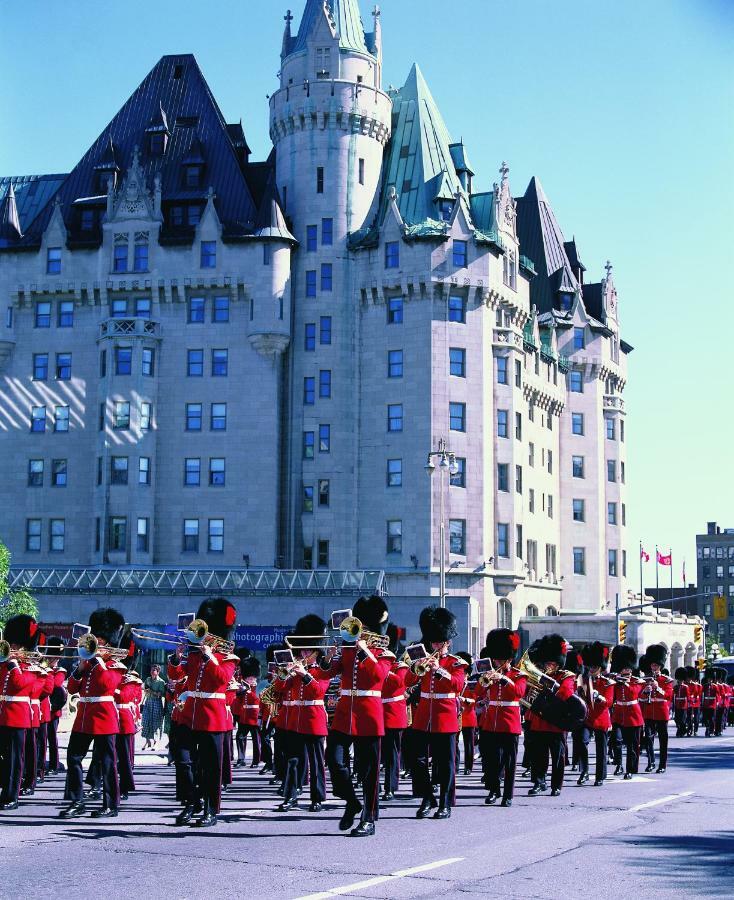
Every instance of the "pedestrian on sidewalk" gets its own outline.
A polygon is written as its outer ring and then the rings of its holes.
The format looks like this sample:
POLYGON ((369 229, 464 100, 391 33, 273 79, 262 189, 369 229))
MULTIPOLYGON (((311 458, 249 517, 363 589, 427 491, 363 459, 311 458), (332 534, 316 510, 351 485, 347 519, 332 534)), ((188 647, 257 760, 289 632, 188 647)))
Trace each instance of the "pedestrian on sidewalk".
POLYGON ((142 735, 145 741, 143 750, 153 749, 162 731, 164 714, 164 702, 166 683, 160 676, 160 669, 159 665, 152 665, 149 677, 144 682, 145 699, 142 708, 142 735))

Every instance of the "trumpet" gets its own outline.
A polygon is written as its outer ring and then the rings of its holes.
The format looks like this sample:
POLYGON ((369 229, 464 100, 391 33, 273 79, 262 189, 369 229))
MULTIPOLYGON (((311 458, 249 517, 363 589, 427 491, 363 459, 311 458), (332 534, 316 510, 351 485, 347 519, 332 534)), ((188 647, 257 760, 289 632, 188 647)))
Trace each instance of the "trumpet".
POLYGON ((9 642, 3 639, 0 639, 0 664, 4 663, 10 658, 11 652, 11 648, 9 642))
POLYGON ((364 640, 369 648, 376 648, 387 650, 389 646, 389 637, 386 635, 382 635, 366 630, 362 622, 357 618, 353 616, 348 616, 340 623, 339 630, 341 639, 343 643, 350 644, 356 643, 361 640, 364 640))
POLYGON ((81 657, 81 651, 85 651, 88 659, 98 655, 104 659, 122 662, 129 654, 128 648, 113 647, 108 645, 101 645, 98 638, 94 635, 89 633, 79 638, 77 646, 77 651, 81 657))
POLYGON ((201 619, 194 619, 187 627, 185 633, 186 637, 193 643, 198 644, 203 644, 209 647, 212 651, 227 655, 231 655, 234 651, 236 644, 232 641, 226 640, 215 635, 209 633, 209 628, 207 623, 201 619))
POLYGON ((422 677, 430 672, 434 668, 429 661, 434 660, 438 661, 441 655, 440 651, 435 651, 423 659, 417 661, 413 664, 412 669, 415 675, 422 677))

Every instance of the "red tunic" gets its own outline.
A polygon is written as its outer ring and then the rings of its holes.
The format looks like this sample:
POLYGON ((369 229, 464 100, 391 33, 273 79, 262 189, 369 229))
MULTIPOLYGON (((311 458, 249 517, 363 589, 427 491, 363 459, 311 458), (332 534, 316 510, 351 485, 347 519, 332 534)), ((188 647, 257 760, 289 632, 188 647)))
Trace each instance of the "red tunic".
MULTIPOLYGON (((34 664, 27 669, 35 675, 35 682, 30 693, 31 699, 32 727, 37 729, 43 720, 42 707, 44 698, 47 699, 53 689, 53 673, 49 670, 44 669, 34 664)), ((50 719, 50 704, 48 704, 48 711, 50 719)))
POLYGON ((186 661, 177 665, 170 661, 168 667, 168 678, 176 681, 186 678, 184 689, 178 699, 185 704, 180 713, 179 723, 187 726, 196 731, 213 732, 225 732, 232 728, 232 720, 226 702, 226 693, 236 667, 239 661, 237 656, 215 653, 208 655, 196 647, 190 649, 186 661))
POLYGON ((686 710, 689 708, 690 696, 690 686, 684 682, 680 682, 675 685, 674 690, 674 708, 677 710, 686 710))
POLYGON ((631 682, 628 684, 616 682, 614 692, 614 703, 611 718, 613 724, 625 727, 639 727, 644 725, 644 720, 638 699, 644 685, 637 682, 631 682))
POLYGON ((119 731, 120 735, 132 735, 137 734, 138 710, 143 694, 143 684, 139 677, 133 673, 128 673, 124 677, 115 693, 115 702, 120 722, 119 731))
POLYGON ((710 683, 704 686, 703 699, 703 708, 709 710, 716 709, 718 702, 718 693, 716 689, 716 684, 710 683))
POLYGON ((410 670, 408 666, 393 657, 392 666, 385 680, 382 691, 382 704, 385 729, 400 730, 408 727, 408 721, 406 699, 406 678, 410 670))
POLYGON ((702 685, 698 682, 691 682, 688 684, 689 692, 689 707, 693 709, 700 708, 703 691, 702 685))
POLYGON ((420 698, 413 717, 413 729, 421 731, 439 733, 456 733, 459 729, 458 719, 459 697, 463 690, 466 679, 467 664, 463 659, 446 653, 438 661, 439 669, 433 669, 421 677, 411 670, 405 680, 408 685, 420 684, 420 698))
POLYGON ((320 736, 326 736, 328 732, 327 716, 324 701, 324 696, 329 686, 330 678, 318 664, 308 666, 306 678, 296 673, 289 680, 288 696, 284 702, 287 718, 287 729, 300 734, 320 736))
MULTIPOLYGON (((54 689, 61 688, 65 688, 67 675, 65 669, 58 667, 52 670, 54 675, 54 689)), ((51 719, 60 719, 63 714, 63 707, 52 711, 51 712, 51 719)))
POLYGON ((639 700, 644 721, 658 721, 667 722, 670 717, 670 704, 673 698, 673 680, 666 676, 660 675, 655 678, 659 690, 655 690, 654 686, 650 684, 643 686, 639 700))
POLYGON ((486 689, 477 683, 476 691, 477 697, 482 697, 481 701, 485 711, 482 717, 482 730, 496 733, 521 734, 520 700, 524 697, 527 686, 527 677, 517 669, 511 668, 505 674, 501 681, 491 683, 486 689))
MULTIPOLYGON (((576 687, 576 677, 573 673, 567 672, 566 670, 549 675, 560 685, 555 693, 556 698, 560 700, 567 700, 575 693, 576 687)), ((532 731, 540 732, 563 733, 563 729, 557 727, 541 717, 529 711, 526 715, 526 718, 532 731)))
POLYGON ((329 678, 340 676, 340 693, 331 727, 335 731, 354 736, 384 736, 384 721, 382 699, 382 689, 393 662, 392 655, 386 656, 383 650, 371 647, 368 654, 355 646, 343 646, 338 656, 333 659, 327 671, 329 678))
POLYGON ((86 667, 82 671, 78 668, 69 676, 68 685, 69 694, 79 694, 78 706, 72 731, 96 735, 119 734, 119 719, 114 700, 114 695, 126 671, 125 667, 108 664, 98 657, 94 657, 90 662, 82 664, 86 667))
POLYGON ((257 726, 258 720, 260 705, 255 685, 246 683, 243 690, 238 693, 237 721, 241 724, 247 726, 257 726))
POLYGON ((593 730, 606 731, 611 730, 611 720, 610 711, 614 696, 615 683, 602 675, 592 678, 592 687, 597 696, 592 703, 588 705, 587 715, 585 721, 585 725, 593 730))
POLYGON ((36 681, 35 674, 25 671, 17 661, 12 659, 0 664, 0 726, 22 729, 30 728, 32 720, 31 711, 30 695, 36 681))
POLYGON ((462 728, 472 727, 477 728, 477 714, 476 709, 477 691, 482 691, 476 680, 466 683, 460 699, 461 703, 461 724, 462 728))

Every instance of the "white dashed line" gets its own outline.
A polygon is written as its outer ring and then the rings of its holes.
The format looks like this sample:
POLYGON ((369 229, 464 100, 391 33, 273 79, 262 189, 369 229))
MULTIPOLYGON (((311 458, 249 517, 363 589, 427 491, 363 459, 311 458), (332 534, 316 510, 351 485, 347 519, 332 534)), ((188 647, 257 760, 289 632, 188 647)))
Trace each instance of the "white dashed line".
POLYGON ((688 791, 678 794, 670 795, 632 807, 627 811, 631 812, 635 812, 639 811, 660 805, 676 801, 692 795, 694 791, 688 791))

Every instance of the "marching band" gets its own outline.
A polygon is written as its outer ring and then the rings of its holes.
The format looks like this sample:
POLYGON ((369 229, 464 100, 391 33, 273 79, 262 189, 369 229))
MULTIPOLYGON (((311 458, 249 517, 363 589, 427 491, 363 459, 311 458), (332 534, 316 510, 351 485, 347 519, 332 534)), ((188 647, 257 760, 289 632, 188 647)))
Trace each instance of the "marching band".
POLYGON ((403 778, 410 777, 417 818, 448 819, 456 803, 457 770, 463 749, 463 773, 470 776, 478 749, 486 805, 512 806, 520 736, 524 734, 523 766, 531 776, 530 797, 545 794, 550 763, 550 796, 560 795, 569 763, 577 770, 579 787, 590 781, 589 744, 595 747, 594 787, 606 783, 609 755, 615 765, 614 774, 630 780, 638 771, 641 751, 647 756, 647 773, 665 774, 668 763, 668 722, 673 714, 678 738, 696 735, 701 725, 709 738, 734 723, 734 679, 718 666, 706 668, 701 684, 696 667, 677 667, 673 679, 666 670, 667 648, 651 644, 639 660, 632 647, 591 642, 577 651, 558 633, 536 640, 518 661, 520 635, 506 628, 491 629, 478 659, 451 650, 457 633, 455 616, 447 609, 430 605, 419 614, 421 640, 404 648, 383 597, 359 597, 352 609, 333 612, 329 625, 316 614, 300 618, 284 644, 268 647, 266 680, 261 680, 260 662, 248 648, 236 648, 231 637, 238 614, 226 598, 205 599, 193 620, 188 616, 180 638, 128 628, 115 608, 94 610, 73 648, 42 634, 34 618, 21 614, 7 621, 0 643, 0 811, 9 812, 34 794, 38 781, 64 770, 58 756, 58 724, 68 697, 76 698, 76 710, 67 748, 63 820, 84 816, 90 799, 102 800, 92 818, 118 817, 121 803, 135 790, 134 747, 144 686, 135 668, 135 635, 169 647, 167 698, 171 705, 169 755, 174 767, 178 826, 214 827, 233 768, 246 765, 248 738, 251 746, 251 767, 271 776, 280 812, 291 812, 308 784, 310 813, 321 813, 327 798, 327 769, 332 794, 345 803, 338 829, 358 838, 374 834, 381 804, 395 800, 403 778), (68 679, 60 661, 75 661, 68 679), (92 751, 84 791, 84 759, 92 751))

